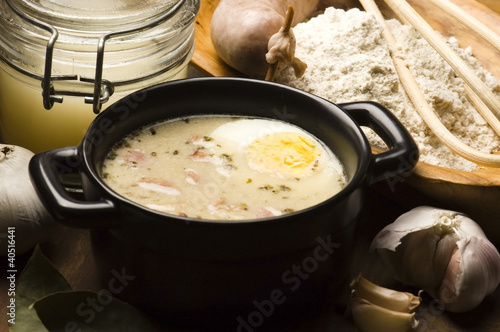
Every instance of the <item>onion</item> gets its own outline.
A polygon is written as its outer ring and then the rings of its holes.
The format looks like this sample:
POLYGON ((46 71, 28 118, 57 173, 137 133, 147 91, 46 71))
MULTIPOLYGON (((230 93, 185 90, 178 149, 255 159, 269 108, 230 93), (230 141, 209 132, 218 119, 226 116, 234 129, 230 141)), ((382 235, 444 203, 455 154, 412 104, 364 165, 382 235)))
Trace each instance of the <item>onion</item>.
POLYGON ((4 256, 8 254, 8 248, 10 253, 14 252, 18 255, 27 252, 37 244, 45 241, 53 228, 54 228, 55 222, 43 205, 38 196, 30 180, 28 165, 31 158, 34 154, 30 151, 24 148, 17 146, 0 144, 0 255, 4 256))

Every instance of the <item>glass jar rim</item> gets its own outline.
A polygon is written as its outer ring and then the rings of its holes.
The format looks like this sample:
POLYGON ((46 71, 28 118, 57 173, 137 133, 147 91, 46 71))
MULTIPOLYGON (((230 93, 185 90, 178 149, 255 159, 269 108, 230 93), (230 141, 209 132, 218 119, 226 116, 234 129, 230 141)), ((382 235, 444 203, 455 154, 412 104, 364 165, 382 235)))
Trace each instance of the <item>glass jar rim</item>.
POLYGON ((164 12, 169 10, 177 4, 180 0, 147 0, 141 1, 119 0, 67 0, 63 1, 57 0, 10 0, 10 2, 24 14, 37 20, 50 24, 59 29, 64 29, 82 31, 86 32, 91 31, 114 32, 123 30, 123 26, 126 25, 130 28, 139 27, 148 24, 156 19, 164 12))

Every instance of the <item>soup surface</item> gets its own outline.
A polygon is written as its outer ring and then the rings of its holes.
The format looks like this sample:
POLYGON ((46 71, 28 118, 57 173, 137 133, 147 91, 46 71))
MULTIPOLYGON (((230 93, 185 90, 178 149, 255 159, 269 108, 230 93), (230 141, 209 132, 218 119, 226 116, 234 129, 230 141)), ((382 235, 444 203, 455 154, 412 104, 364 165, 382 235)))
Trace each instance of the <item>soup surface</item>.
POLYGON ((310 207, 329 198, 341 190, 346 185, 346 177, 342 165, 332 152, 312 135, 293 125, 281 121, 268 119, 221 116, 199 116, 156 123, 133 132, 117 144, 107 156, 102 169, 102 176, 107 185, 124 197, 152 209, 171 214, 203 219, 242 220, 276 216, 310 207))

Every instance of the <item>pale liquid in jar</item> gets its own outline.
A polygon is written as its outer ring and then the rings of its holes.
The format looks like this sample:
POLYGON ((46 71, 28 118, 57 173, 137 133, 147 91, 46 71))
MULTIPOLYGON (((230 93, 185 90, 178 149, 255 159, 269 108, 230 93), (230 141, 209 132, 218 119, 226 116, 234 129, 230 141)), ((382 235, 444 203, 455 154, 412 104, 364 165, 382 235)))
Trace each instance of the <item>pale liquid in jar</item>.
POLYGON ((238 220, 272 217, 304 209, 324 201, 339 192, 348 183, 342 164, 330 150, 313 136, 298 127, 277 120, 221 116, 205 116, 174 120, 145 127, 131 134, 118 143, 107 156, 102 169, 102 176, 107 185, 124 197, 151 209, 170 214, 201 219, 238 220))
MULTIPOLYGON (((56 148, 78 145, 81 141, 89 126, 96 116, 92 109, 92 104, 85 104, 82 97, 63 96, 64 100, 62 104, 56 103, 50 110, 46 110, 43 106, 41 83, 33 79, 28 79, 22 74, 11 70, 7 73, 0 68, 0 137, 3 142, 24 147, 35 153, 56 148)), ((187 60, 180 69, 176 68, 166 73, 165 80, 173 80, 187 77, 187 60), (174 76, 169 78, 169 74, 174 76)), ((123 97, 133 92, 132 90, 116 91, 104 105, 103 109, 123 97)))

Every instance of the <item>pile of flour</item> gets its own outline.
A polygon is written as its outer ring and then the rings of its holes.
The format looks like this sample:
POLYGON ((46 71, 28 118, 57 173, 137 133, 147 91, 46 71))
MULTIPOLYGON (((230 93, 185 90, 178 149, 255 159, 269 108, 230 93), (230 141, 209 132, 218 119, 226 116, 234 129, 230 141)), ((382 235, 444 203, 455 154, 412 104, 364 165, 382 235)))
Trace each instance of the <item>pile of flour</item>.
MULTIPOLYGON (((307 91, 336 103, 359 101, 375 101, 385 106, 396 116, 412 135, 420 150, 420 161, 443 167, 468 171, 478 169, 477 165, 455 154, 436 137, 422 120, 404 91, 389 53, 387 44, 382 34, 382 28, 371 14, 355 8, 347 11, 330 7, 322 14, 296 26, 294 30, 297 41, 296 56, 309 65, 303 78, 296 78, 292 70, 286 69, 277 75, 276 81, 307 91)), ((457 137, 469 146, 486 153, 496 152, 500 147, 500 139, 473 107, 466 97, 463 81, 416 30, 395 20, 389 20, 388 24, 405 56, 405 60, 430 105, 439 115, 444 125, 457 137)), ((457 38, 451 38, 448 43, 474 70, 492 91, 500 97, 500 82, 483 68, 473 56, 470 48, 464 50, 459 48, 457 38)), ((370 130, 365 130, 370 142, 375 145, 383 145, 382 141, 370 130)))

